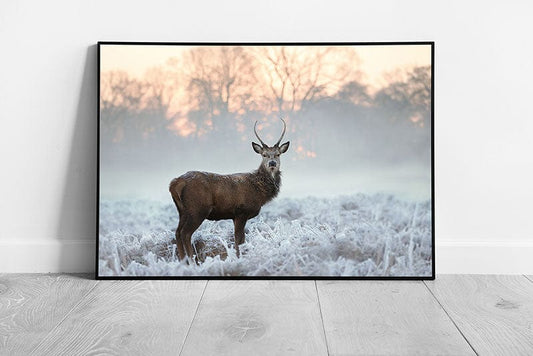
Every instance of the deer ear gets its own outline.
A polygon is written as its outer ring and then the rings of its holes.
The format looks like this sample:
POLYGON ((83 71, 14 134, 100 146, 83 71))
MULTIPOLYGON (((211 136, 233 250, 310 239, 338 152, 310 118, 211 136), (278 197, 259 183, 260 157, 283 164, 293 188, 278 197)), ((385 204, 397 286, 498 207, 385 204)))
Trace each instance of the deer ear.
POLYGON ((287 142, 281 145, 279 149, 280 153, 281 154, 285 153, 288 149, 290 144, 290 141, 287 142))
POLYGON ((253 142, 252 141, 252 146, 255 152, 259 154, 262 154, 263 150, 261 146, 260 145, 253 142))

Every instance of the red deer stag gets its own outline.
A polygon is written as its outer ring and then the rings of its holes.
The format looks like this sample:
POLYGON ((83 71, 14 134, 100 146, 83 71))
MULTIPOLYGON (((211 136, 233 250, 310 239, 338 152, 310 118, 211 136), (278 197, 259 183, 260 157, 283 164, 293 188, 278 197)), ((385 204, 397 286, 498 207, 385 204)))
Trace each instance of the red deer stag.
POLYGON ((286 122, 282 119, 284 127, 280 138, 274 146, 270 147, 262 141, 256 130, 257 121, 254 126, 254 132, 261 145, 252 142, 253 150, 262 156, 262 161, 258 169, 252 172, 223 175, 205 172, 191 171, 171 181, 169 190, 179 213, 179 221, 174 242, 176 243, 180 261, 187 255, 192 262, 193 258, 193 251, 191 240, 193 234, 205 219, 212 220, 233 219, 234 225, 235 246, 237 255, 239 257, 239 245, 243 243, 245 239, 244 229, 247 220, 258 215, 262 206, 277 196, 279 192, 281 182, 280 163, 280 155, 288 150, 290 142, 286 142, 280 145, 286 130, 286 122))

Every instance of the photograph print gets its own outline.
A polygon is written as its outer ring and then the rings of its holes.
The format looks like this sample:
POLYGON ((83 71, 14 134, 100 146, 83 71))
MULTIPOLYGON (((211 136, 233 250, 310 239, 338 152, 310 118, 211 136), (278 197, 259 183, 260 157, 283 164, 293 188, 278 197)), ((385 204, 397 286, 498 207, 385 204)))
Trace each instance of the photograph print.
POLYGON ((386 43, 258 44, 126 43, 102 42, 98 44, 99 82, 99 170, 97 254, 96 278, 383 278, 434 279, 433 146, 433 42, 386 43))

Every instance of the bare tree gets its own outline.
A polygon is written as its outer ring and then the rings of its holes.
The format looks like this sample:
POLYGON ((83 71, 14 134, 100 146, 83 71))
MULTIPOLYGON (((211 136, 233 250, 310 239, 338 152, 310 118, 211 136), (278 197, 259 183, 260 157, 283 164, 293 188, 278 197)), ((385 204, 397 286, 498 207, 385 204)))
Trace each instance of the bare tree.
POLYGON ((309 103, 334 94, 343 83, 359 76, 357 54, 352 48, 342 47, 308 47, 303 50, 299 47, 263 47, 255 50, 256 57, 262 65, 263 76, 267 81, 273 106, 279 114, 288 114, 301 109, 309 103), (341 51, 343 56, 339 55, 341 51))
POLYGON ((390 84, 376 93, 374 101, 376 105, 382 106, 390 111, 392 120, 406 120, 419 127, 424 127, 429 124, 431 99, 431 73, 429 65, 421 67, 416 67, 410 70, 389 75, 390 84))
POLYGON ((144 93, 144 86, 142 82, 128 76, 126 72, 120 71, 111 71, 102 73, 101 80, 101 92, 100 99, 101 119, 106 124, 101 126, 106 130, 105 134, 110 135, 113 141, 120 141, 124 139, 126 127, 125 121, 141 110, 142 100, 144 93))
POLYGON ((336 99, 355 105, 364 106, 369 106, 372 102, 372 98, 368 90, 368 86, 354 80, 346 83, 339 90, 335 95, 336 99))
MULTIPOLYGON (((187 83, 187 99, 188 103, 184 105, 188 113, 200 112, 200 115, 190 115, 198 128, 207 126, 216 128, 217 124, 229 115, 238 116, 254 108, 255 103, 253 99, 254 85, 256 85, 254 62, 245 49, 241 47, 200 47, 190 50, 185 56, 184 77, 187 83)), ((229 122, 221 122, 218 128, 226 127, 229 122)))
POLYGON ((100 97, 102 109, 122 108, 126 108, 132 111, 140 108, 141 101, 143 94, 143 83, 128 76, 127 72, 121 71, 110 71, 102 74, 101 83, 101 91, 102 93, 100 97))
POLYGON ((168 71, 161 67, 154 67, 147 71, 144 77, 144 82, 147 88, 145 95, 144 102, 145 107, 153 110, 165 113, 165 115, 175 95, 176 81, 168 71))

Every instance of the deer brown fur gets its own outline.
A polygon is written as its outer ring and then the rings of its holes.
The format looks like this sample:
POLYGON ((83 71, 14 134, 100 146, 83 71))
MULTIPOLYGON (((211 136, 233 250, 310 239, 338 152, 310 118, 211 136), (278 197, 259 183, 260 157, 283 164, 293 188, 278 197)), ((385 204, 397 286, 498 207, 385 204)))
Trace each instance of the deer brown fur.
POLYGON ((179 260, 184 259, 186 255, 193 260, 193 250, 191 242, 192 235, 205 219, 212 220, 232 219, 234 223, 235 244, 237 255, 239 257, 239 245, 244 243, 245 237, 244 229, 247 220, 258 215, 262 206, 278 195, 281 183, 280 161, 279 156, 287 151, 290 142, 279 145, 285 132, 286 126, 283 120, 284 130, 278 142, 272 147, 268 146, 260 139, 254 125, 254 131, 262 146, 252 142, 252 146, 255 152, 262 155, 263 159, 258 169, 252 172, 223 175, 205 172, 191 171, 171 181, 169 190, 179 213, 179 222, 176 232, 175 242, 177 246, 179 260))

